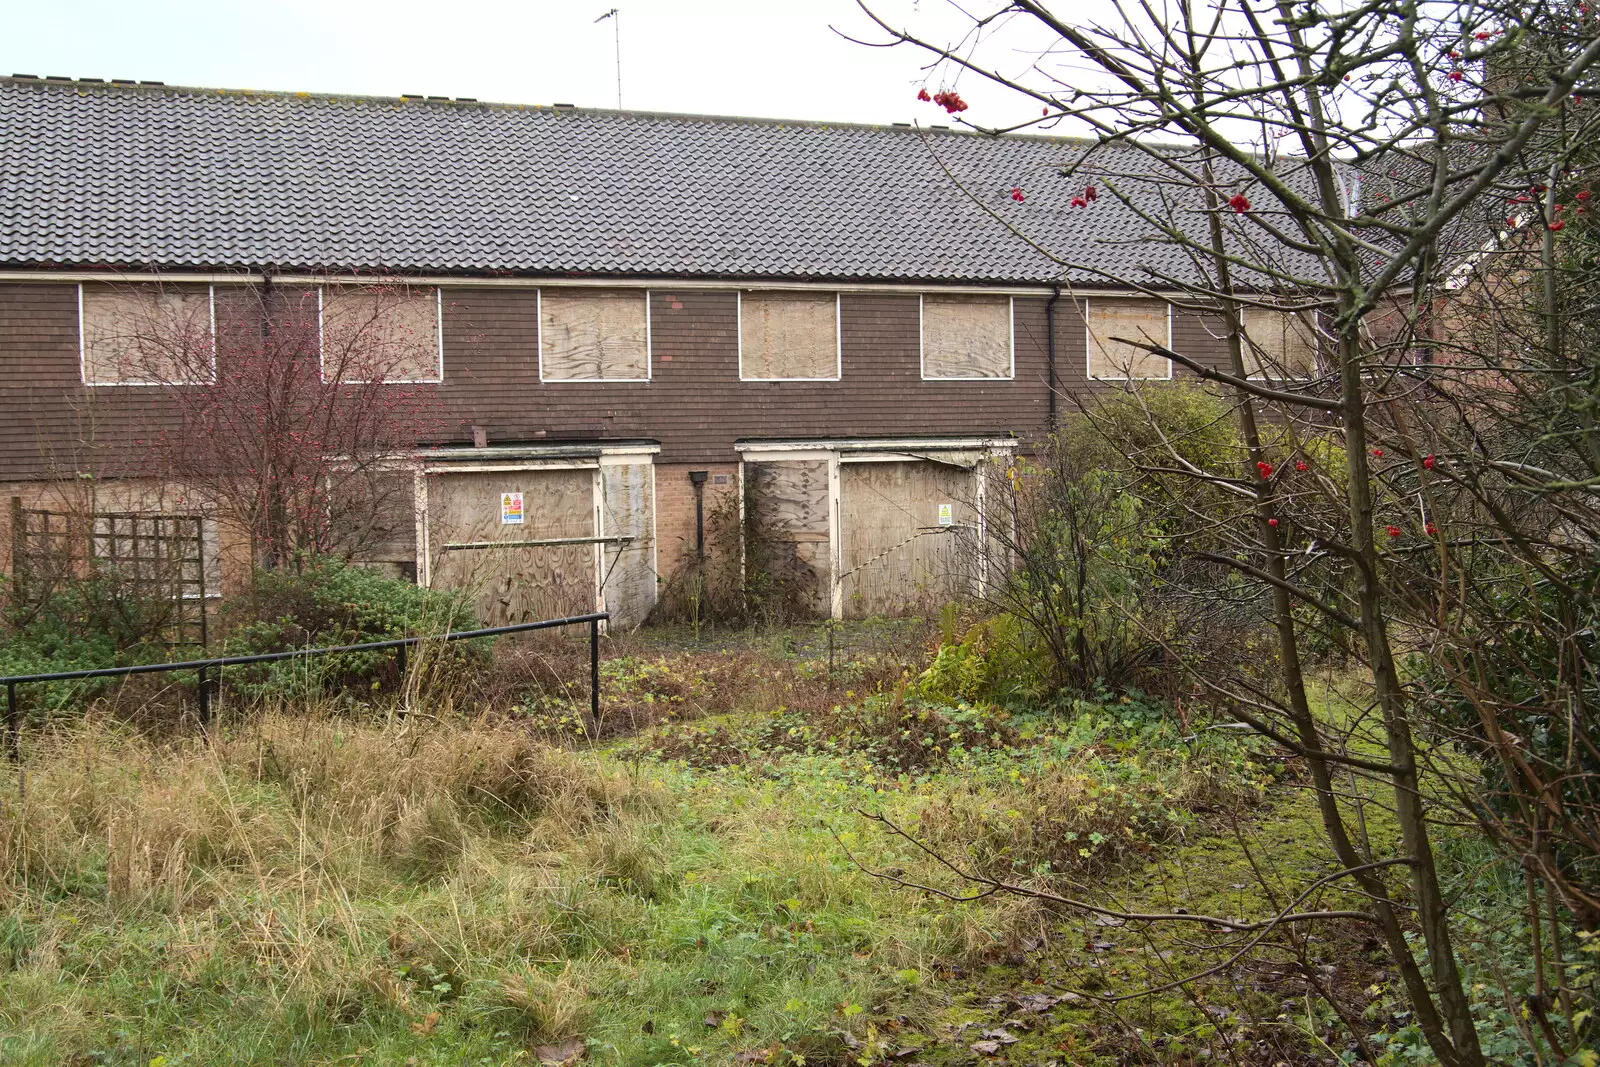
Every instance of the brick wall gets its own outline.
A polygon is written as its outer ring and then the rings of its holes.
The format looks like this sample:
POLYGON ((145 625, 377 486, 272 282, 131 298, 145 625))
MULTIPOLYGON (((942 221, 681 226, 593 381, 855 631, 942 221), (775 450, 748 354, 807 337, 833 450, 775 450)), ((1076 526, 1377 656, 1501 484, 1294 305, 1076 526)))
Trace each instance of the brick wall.
MULTIPOLYGON (((428 388, 438 407, 441 443, 470 443, 473 425, 486 427, 491 443, 652 439, 660 442, 662 464, 726 465, 738 461, 734 445, 739 438, 1016 435, 1026 440, 1043 432, 1049 407, 1045 298, 1017 298, 1015 305, 1015 376, 1013 380, 923 381, 921 374, 918 297, 914 294, 849 292, 840 299, 841 381, 743 382, 738 378, 737 293, 662 289, 651 292, 652 380, 644 383, 543 383, 538 379, 537 294, 533 289, 449 289, 444 294, 444 384, 428 388)), ((76 287, 70 285, 0 284, 0 478, 22 480, 82 468, 97 453, 100 462, 138 460, 137 439, 171 419, 159 390, 137 388, 84 389, 78 379, 76 287)), ((1078 306, 1068 297, 1056 305, 1057 380, 1063 393, 1080 394, 1100 387, 1085 380, 1085 331, 1078 306)), ((1200 358, 1219 358, 1222 348, 1194 315, 1174 318, 1174 342, 1200 358)), ((1071 411, 1071 398, 1062 397, 1057 409, 1071 411)))
POLYGON ((737 507, 738 464, 658 464, 656 468, 656 525, 658 548, 658 573, 663 582, 670 582, 694 556, 696 543, 695 494, 688 475, 691 470, 707 470, 710 476, 703 490, 709 552, 715 551, 718 518, 733 513, 737 507))

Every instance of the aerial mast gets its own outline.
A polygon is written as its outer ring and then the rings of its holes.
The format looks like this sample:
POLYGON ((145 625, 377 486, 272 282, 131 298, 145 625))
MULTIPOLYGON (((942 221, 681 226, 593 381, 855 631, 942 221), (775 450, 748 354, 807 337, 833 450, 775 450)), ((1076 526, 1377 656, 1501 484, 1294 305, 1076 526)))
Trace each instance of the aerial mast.
POLYGON ((619 9, 612 8, 595 20, 595 25, 609 18, 613 21, 614 33, 617 107, 620 111, 622 107, 622 88, 620 42, 620 18, 619 9))

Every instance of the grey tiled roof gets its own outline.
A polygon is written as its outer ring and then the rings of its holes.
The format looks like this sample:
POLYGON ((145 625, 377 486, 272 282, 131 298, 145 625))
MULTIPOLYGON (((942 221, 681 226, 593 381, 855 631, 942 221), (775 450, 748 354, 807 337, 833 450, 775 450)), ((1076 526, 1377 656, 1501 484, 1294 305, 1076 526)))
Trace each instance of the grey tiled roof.
MULTIPOLYGON (((1084 181, 1057 173, 1087 147, 1071 140, 913 131, 897 128, 444 102, 0 79, 0 265, 192 268, 381 269, 402 272, 703 276, 747 279, 890 280, 996 283, 1103 280, 1092 269, 1063 269, 1012 231, 1114 274, 1189 273, 1186 256, 1172 245, 1146 240, 1148 228, 1127 208, 1104 195, 1089 209, 1068 206, 1084 181), (1014 185, 1026 192, 1021 204, 1008 195, 1014 185)), ((1135 149, 1103 149, 1093 164, 1107 174, 1149 166, 1135 149)), ((1196 198, 1195 191, 1151 186, 1139 198, 1196 198)))

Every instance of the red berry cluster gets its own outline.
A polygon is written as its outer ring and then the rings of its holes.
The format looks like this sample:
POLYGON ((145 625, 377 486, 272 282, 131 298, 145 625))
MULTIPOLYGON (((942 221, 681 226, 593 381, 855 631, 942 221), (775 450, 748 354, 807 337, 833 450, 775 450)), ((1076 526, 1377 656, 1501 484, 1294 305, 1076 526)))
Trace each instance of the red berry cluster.
POLYGON ((1010 191, 1010 198, 1017 202, 1023 202, 1025 199, 1025 195, 1020 187, 1013 187, 1010 191))
POLYGON ((1237 213, 1241 214, 1251 209, 1251 201, 1241 193, 1233 195, 1228 201, 1228 205, 1237 213))
POLYGON ((1096 186, 1091 184, 1086 186, 1085 190, 1081 195, 1073 197, 1070 202, 1072 207, 1085 207, 1090 203, 1098 200, 1098 192, 1096 186))
POLYGON ((967 110, 969 106, 954 90, 942 90, 930 95, 927 89, 923 88, 917 93, 917 99, 925 102, 930 101, 944 108, 949 114, 956 114, 967 110))

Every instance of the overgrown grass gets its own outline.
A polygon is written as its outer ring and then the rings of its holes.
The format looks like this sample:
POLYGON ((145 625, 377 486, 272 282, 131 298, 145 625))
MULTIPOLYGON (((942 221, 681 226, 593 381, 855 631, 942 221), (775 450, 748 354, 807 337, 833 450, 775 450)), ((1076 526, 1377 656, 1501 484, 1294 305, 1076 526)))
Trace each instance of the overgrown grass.
POLYGON ((887 1055, 892 1036, 933 1026, 948 1003, 938 979, 1037 943, 1052 921, 1034 902, 998 896, 958 908, 866 876, 849 859, 937 887, 959 888, 951 874, 863 816, 881 812, 974 867, 1041 884, 1103 871, 1115 862, 1194 837, 1217 811, 1253 804, 1268 774, 1247 745, 1223 739, 1186 741, 1159 715, 1135 705, 1083 705, 1060 718, 1010 719, 921 707, 887 687, 809 724, 792 709, 717 715, 694 727, 662 726, 619 748, 579 751, 546 745, 517 716, 384 722, 274 713, 203 737, 161 742, 103 720, 34 739, 25 770, 0 780, 0 1061, 22 1064, 515 1063, 577 1056, 612 1064, 875 1061, 887 1055), (725 739, 705 746, 729 758, 676 758, 687 729, 725 739))

